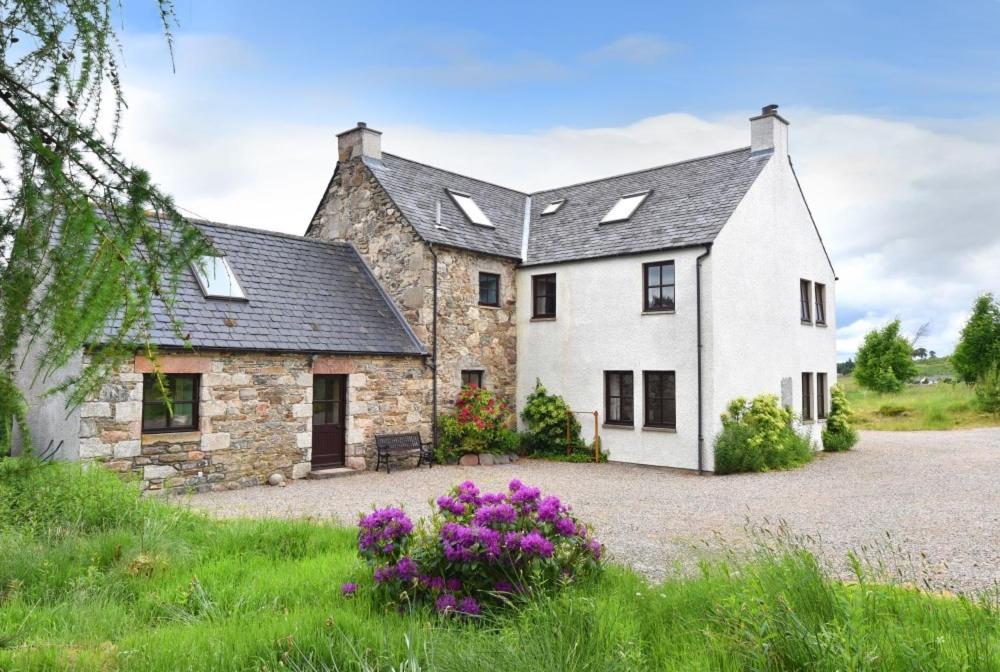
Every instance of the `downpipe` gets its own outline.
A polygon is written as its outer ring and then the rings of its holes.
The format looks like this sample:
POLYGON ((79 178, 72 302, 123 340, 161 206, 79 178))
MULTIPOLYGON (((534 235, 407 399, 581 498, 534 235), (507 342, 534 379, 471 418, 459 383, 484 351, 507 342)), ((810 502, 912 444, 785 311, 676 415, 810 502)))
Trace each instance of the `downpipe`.
POLYGON ((702 262, 711 254, 711 243, 708 243, 703 254, 696 258, 696 307, 697 341, 697 397, 698 431, 697 447, 698 453, 698 474, 704 474, 704 463, 703 459, 704 449, 703 391, 702 352, 703 348, 702 325, 701 284, 701 276, 702 262))

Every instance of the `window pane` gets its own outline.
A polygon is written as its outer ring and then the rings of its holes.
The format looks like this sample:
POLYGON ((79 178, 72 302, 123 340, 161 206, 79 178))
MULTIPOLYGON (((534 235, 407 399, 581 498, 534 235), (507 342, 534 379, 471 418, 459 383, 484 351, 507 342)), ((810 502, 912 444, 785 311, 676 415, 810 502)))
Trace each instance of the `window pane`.
POLYGON ((165 429, 167 426, 167 413, 165 404, 157 402, 152 403, 145 403, 143 410, 143 429, 165 429))
MULTIPOLYGON (((146 374, 143 381, 144 383, 143 399, 147 402, 158 402, 164 400, 164 396, 161 391, 158 383, 155 374, 146 374)), ((169 387, 169 378, 165 377, 164 384, 169 387)))
POLYGON ((630 218, 635 211, 646 198, 649 192, 628 195, 621 198, 616 202, 605 216, 600 223, 607 223, 626 220, 630 218))
POLYGON ((621 384, 621 376, 618 374, 612 374, 608 376, 609 392, 610 396, 615 397, 620 397, 622 393, 621 384))
POLYGON ((449 190, 450 194, 463 213, 472 223, 487 226, 493 226, 491 222, 471 196, 449 190))
POLYGON ((173 395, 175 401, 190 401, 194 399, 194 378, 185 376, 179 376, 173 379, 174 385, 173 395))
POLYGON ((329 404, 325 402, 313 402, 313 424, 327 424, 326 419, 326 412, 329 404))
POLYGON ((669 285, 674 284, 674 264, 670 263, 671 264, 664 264, 661 268, 661 283, 665 285, 669 285))
POLYGON ((193 427, 193 403, 173 403, 173 414, 170 420, 170 426, 175 428, 188 427, 193 427))
POLYGON ((210 256, 204 256, 193 262, 193 268, 201 283, 204 293, 207 297, 228 298, 246 298, 226 257, 210 256))
POLYGON ((656 265, 651 265, 647 267, 647 285, 650 287, 658 286, 660 283, 660 266, 656 265))

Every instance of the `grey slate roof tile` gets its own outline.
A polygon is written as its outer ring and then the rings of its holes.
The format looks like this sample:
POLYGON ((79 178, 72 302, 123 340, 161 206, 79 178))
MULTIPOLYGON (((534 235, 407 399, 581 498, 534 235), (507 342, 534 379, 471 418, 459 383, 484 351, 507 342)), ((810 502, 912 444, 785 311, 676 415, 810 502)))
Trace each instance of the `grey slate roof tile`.
MULTIPOLYGON (((292 351, 319 353, 425 354, 423 348, 367 270, 359 254, 351 245, 197 220, 191 220, 227 258, 249 301, 205 299, 190 268, 179 280, 175 310, 193 347, 241 350, 292 351), (227 327, 226 319, 236 322, 227 327)), ((151 335, 158 346, 184 346, 171 327, 163 303, 156 299, 153 305, 155 324, 151 335)))

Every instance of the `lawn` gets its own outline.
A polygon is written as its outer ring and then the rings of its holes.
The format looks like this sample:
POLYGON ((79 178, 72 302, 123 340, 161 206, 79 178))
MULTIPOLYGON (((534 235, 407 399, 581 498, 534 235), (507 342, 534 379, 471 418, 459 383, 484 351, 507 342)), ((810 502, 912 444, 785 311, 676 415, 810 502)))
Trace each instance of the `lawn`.
POLYGON ((355 549, 355 531, 306 521, 216 521, 159 501, 143 500, 104 471, 63 467, 24 471, 0 466, 0 670, 436 670, 469 672, 479 670, 903 670, 1000 669, 1000 607, 996 599, 928 595, 917 590, 870 583, 861 565, 851 585, 831 580, 805 548, 771 543, 749 559, 722 558, 703 564, 700 573, 652 585, 625 568, 611 566, 601 575, 548 598, 540 596, 515 613, 493 614, 469 622, 440 618, 421 608, 402 612, 376 604, 355 549), (338 588, 346 580, 360 581, 358 596, 343 598, 338 588))
POLYGON ((884 394, 862 389, 852 376, 841 376, 838 381, 844 388, 854 413, 854 425, 861 429, 896 431, 925 430, 942 430, 977 427, 1000 426, 1000 416, 982 412, 977 407, 973 388, 962 383, 939 383, 931 385, 906 385, 901 392, 884 394))

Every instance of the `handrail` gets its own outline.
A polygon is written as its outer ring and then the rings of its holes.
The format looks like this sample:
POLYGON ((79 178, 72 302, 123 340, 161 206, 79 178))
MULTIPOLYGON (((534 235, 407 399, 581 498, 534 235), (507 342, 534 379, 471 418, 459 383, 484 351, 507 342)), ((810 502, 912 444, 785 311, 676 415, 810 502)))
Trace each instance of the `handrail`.
POLYGON ((571 427, 570 420, 574 414, 589 415, 593 415, 594 421, 594 463, 600 463, 599 413, 597 410, 591 411, 574 411, 568 408, 566 418, 566 432, 567 456, 570 456, 574 447, 571 442, 571 427))

